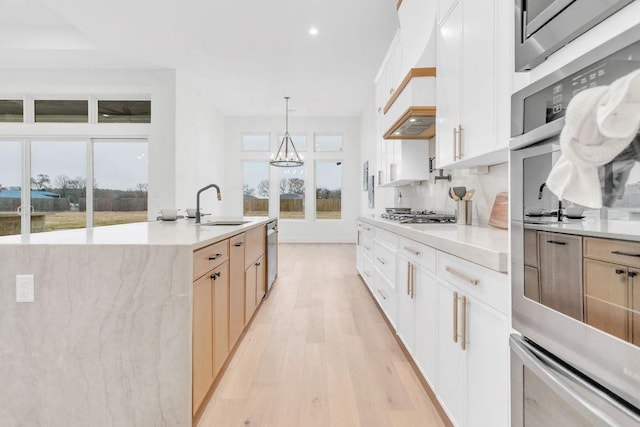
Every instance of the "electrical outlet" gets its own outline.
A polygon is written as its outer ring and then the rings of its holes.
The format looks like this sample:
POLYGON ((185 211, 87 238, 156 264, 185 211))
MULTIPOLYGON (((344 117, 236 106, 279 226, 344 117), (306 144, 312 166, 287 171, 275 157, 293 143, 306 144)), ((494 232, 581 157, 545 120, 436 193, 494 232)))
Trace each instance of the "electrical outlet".
POLYGON ((34 275, 16 275, 16 302, 34 302, 34 275))

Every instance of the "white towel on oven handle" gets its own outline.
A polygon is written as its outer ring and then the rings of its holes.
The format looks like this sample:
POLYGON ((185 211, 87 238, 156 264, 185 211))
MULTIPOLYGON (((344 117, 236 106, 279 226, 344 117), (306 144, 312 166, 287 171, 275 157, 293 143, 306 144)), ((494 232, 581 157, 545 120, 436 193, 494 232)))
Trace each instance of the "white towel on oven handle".
POLYGON ((565 199, 583 206, 594 208, 602 208, 602 197, 601 186, 598 174, 598 167, 608 163, 627 147, 634 138, 640 126, 640 70, 636 70, 609 85, 587 89, 577 94, 568 105, 565 117, 565 125, 560 136, 560 143, 562 154, 552 169, 546 181, 547 186, 560 200, 565 199))

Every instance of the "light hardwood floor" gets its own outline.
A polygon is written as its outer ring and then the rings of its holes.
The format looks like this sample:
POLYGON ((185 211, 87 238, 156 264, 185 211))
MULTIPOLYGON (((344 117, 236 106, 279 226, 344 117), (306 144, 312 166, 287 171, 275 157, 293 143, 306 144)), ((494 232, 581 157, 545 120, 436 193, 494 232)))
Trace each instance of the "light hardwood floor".
POLYGON ((198 427, 255 426, 285 427, 290 426, 399 426, 443 426, 442 421, 355 269, 355 246, 348 244, 280 244, 279 249, 279 278, 249 328, 198 423, 198 427))

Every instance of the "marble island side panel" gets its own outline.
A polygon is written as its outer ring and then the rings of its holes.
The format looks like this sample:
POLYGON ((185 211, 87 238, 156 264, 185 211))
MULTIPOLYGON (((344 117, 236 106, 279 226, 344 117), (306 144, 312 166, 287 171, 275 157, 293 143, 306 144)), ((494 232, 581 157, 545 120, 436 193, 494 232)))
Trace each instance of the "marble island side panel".
POLYGON ((0 417, 3 425, 38 426, 46 425, 139 426, 164 425, 190 426, 191 419, 192 246, 167 245, 3 244, 0 248, 0 354, 0 417), (33 274, 35 281, 35 303, 16 303, 16 274, 33 274))

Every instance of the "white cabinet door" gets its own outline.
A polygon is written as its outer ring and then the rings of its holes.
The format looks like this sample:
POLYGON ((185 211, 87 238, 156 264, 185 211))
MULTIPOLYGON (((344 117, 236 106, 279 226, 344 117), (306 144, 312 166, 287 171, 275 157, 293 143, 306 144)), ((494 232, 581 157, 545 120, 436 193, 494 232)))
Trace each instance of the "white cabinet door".
POLYGON ((461 121, 462 129, 459 155, 462 160, 490 151, 495 144, 495 65, 494 32, 494 0, 464 0, 462 4, 462 20, 463 24, 462 35, 462 65, 461 92, 462 96, 461 121))
POLYGON ((437 69, 436 100, 437 110, 436 133, 436 160, 437 166, 448 165, 454 162, 454 145, 457 139, 453 132, 457 132, 460 121, 460 108, 461 104, 460 93, 462 51, 462 8, 459 4, 439 29, 437 33, 436 61, 437 69))
POLYGON ((414 280, 415 324, 414 359, 434 391, 437 387, 436 368, 436 356, 437 294, 437 284, 435 275, 417 264, 414 269, 414 280))
POLYGON ((466 427, 501 426, 505 427, 509 425, 509 407, 510 401, 509 386, 509 374, 508 324, 505 316, 475 299, 469 299, 468 307, 467 336, 467 347, 466 351, 467 363, 467 376, 466 383, 467 387, 466 406, 467 410, 466 427))
POLYGON ((400 338, 411 355, 415 357, 414 351, 415 345, 416 310, 415 303, 411 290, 411 274, 415 273, 416 268, 404 255, 399 255, 397 265, 397 275, 396 296, 398 305, 397 314, 397 334, 400 338))
POLYGON ((456 319, 460 318, 461 293, 438 279, 438 322, 437 367, 438 375, 436 393, 445 410, 455 426, 462 426, 464 421, 465 405, 464 395, 465 365, 465 353, 461 350, 460 335, 460 324, 456 319), (458 316, 454 316, 454 306, 458 316), (457 342, 453 341, 455 336, 457 342))

